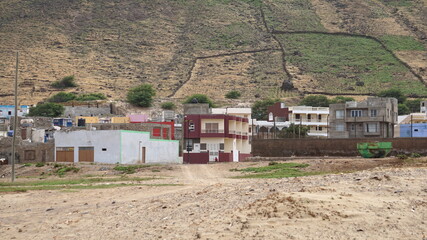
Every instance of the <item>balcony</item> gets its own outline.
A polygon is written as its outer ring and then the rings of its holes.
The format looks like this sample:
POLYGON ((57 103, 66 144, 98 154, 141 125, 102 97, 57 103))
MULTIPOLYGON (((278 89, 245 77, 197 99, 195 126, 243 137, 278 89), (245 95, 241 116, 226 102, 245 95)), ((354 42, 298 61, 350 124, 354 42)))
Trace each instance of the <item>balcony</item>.
POLYGON ((225 129, 202 129, 201 132, 200 137, 225 137, 224 130, 225 129))

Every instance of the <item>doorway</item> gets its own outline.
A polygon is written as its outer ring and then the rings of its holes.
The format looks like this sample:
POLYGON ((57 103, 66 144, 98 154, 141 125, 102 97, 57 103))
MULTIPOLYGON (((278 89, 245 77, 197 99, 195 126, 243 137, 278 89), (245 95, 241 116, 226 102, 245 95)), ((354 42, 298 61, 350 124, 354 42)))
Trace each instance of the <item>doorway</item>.
POLYGON ((141 147, 141 163, 145 163, 146 161, 146 147, 141 147))

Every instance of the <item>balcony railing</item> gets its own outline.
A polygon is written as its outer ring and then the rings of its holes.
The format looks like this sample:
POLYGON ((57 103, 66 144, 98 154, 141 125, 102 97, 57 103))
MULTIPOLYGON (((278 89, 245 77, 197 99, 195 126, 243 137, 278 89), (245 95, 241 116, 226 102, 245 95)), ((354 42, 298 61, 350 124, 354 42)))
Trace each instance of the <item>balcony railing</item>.
POLYGON ((202 133, 224 133, 224 129, 216 129, 214 130, 202 129, 202 133))

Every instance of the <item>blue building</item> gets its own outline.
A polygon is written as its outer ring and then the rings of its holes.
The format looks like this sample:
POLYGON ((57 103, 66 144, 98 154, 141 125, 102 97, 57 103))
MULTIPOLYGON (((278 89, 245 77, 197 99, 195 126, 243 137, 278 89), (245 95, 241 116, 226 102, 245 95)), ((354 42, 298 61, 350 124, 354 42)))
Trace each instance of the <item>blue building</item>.
MULTIPOLYGON (((5 118, 9 119, 10 117, 14 116, 15 112, 15 110, 14 105, 0 105, 0 118, 5 118)), ((18 108, 18 116, 23 117, 21 116, 26 116, 29 112, 29 108, 31 108, 27 105, 23 105, 19 107, 18 108)))
POLYGON ((401 124, 400 127, 400 137, 427 137, 427 123, 416 123, 412 124, 401 124), (412 131, 412 135, 411 133, 412 131))
POLYGON ((53 120, 53 124, 54 126, 65 127, 72 127, 73 125, 72 119, 70 118, 54 118, 53 120))

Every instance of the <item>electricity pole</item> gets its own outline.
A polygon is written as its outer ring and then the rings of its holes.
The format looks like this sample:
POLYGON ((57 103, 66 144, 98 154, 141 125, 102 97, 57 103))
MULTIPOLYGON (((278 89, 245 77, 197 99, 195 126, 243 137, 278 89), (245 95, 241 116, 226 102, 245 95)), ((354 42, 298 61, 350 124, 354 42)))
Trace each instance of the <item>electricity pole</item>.
POLYGON ((19 58, 19 53, 17 50, 16 55, 16 65, 15 80, 15 84, 14 89, 15 87, 14 108, 14 128, 13 132, 12 151, 12 156, 11 160, 12 168, 12 175, 11 173, 12 178, 11 181, 14 182, 15 180, 15 158, 16 152, 15 154, 16 148, 15 146, 16 142, 16 137, 18 126, 18 105, 17 107, 18 101, 17 102, 18 92, 18 78, 19 58))

